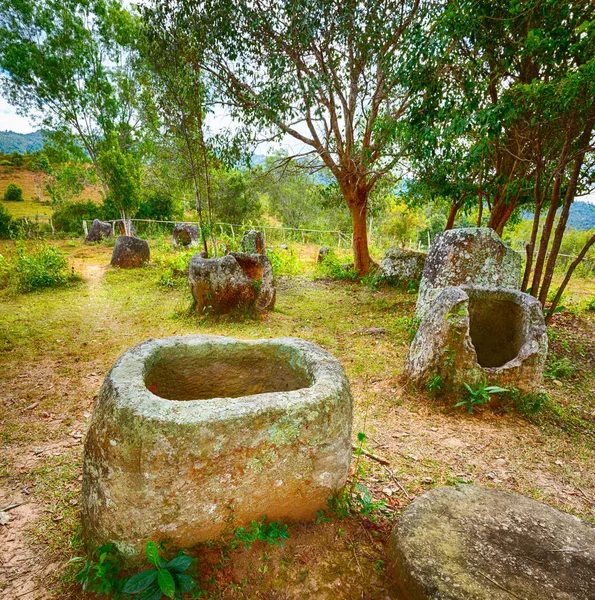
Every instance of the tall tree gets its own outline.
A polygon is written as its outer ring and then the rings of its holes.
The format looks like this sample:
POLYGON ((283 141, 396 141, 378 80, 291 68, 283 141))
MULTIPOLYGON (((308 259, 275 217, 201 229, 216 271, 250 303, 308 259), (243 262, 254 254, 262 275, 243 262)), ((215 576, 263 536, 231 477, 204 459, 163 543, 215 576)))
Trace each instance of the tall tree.
POLYGON ((98 158, 105 141, 115 133, 122 152, 132 145, 136 116, 132 104, 135 86, 128 67, 129 48, 136 35, 136 20, 115 0, 0 0, 0 79, 3 95, 23 114, 40 121, 46 131, 58 131, 64 136, 73 136, 81 143, 93 163, 107 195, 107 182, 102 173, 98 158))
POLYGON ((396 167, 402 155, 398 141, 398 127, 404 116, 416 82, 406 76, 413 56, 426 50, 426 45, 410 38, 426 33, 419 0, 309 0, 285 0, 242 0, 232 3, 222 0, 172 0, 166 4, 170 18, 184 20, 189 42, 198 49, 203 71, 208 74, 233 115, 247 125, 261 131, 268 131, 274 140, 288 135, 298 141, 305 154, 318 156, 335 177, 351 214, 355 269, 364 275, 371 267, 366 228, 370 192, 382 177, 396 167))

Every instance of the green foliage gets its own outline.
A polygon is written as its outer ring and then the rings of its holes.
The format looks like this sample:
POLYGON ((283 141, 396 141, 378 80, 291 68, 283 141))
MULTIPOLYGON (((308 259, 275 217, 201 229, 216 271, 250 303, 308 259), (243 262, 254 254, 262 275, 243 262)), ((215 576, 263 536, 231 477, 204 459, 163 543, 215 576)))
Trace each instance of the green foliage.
POLYGON ((12 216, 4 206, 5 205, 0 204, 0 239, 5 239, 10 238, 13 232, 12 223, 12 216))
POLYGON ((4 289, 9 285, 12 274, 12 265, 4 256, 0 254, 0 289, 4 289))
POLYGON ((81 201, 79 202, 68 202, 59 207, 52 215, 52 221, 55 229, 66 233, 79 235, 83 233, 82 222, 84 220, 91 221, 97 218, 101 218, 101 210, 98 205, 90 201, 81 201))
POLYGON ((515 388, 511 388, 506 395, 513 407, 520 412, 526 415, 533 415, 539 411, 548 400, 548 396, 542 392, 527 394, 523 393, 515 388))
POLYGON ((295 276, 302 273, 303 269, 296 252, 292 247, 287 250, 276 251, 267 249, 266 253, 271 263, 275 277, 282 275, 289 276, 295 276))
POLYGON ((397 244, 402 247, 412 241, 416 241, 419 233, 427 228, 428 223, 422 211, 412 206, 408 206, 400 199, 392 199, 389 203, 386 212, 386 219, 382 226, 382 232, 390 241, 391 245, 397 244))
POLYGON ((496 386, 487 385, 486 379, 475 389, 474 389, 466 383, 464 385, 467 391, 465 397, 454 406, 457 407, 465 407, 470 415, 476 407, 489 402, 493 394, 504 393, 508 391, 507 389, 496 386))
POLYGON ((576 367, 567 357, 557 357, 553 354, 550 354, 546 369, 544 373, 544 376, 550 379, 561 379, 565 377, 572 376, 576 371, 576 367))
POLYGON ((351 266, 343 264, 342 260, 337 256, 332 248, 321 263, 317 264, 317 272, 319 276, 326 277, 338 280, 349 280, 353 281, 357 279, 358 275, 356 271, 351 266))
POLYGON ((377 518, 374 513, 382 509, 386 504, 385 500, 375 501, 369 491, 361 483, 354 483, 354 490, 356 491, 355 498, 357 509, 363 516, 373 520, 377 518))
POLYGON ((175 220, 176 217, 181 216, 176 209, 173 198, 170 194, 163 193, 158 191, 150 191, 143 194, 136 216, 139 219, 166 220, 175 220))
POLYGON ((16 257, 12 265, 11 278, 14 282, 17 289, 22 292, 26 292, 45 287, 58 287, 64 285, 75 278, 73 274, 68 272, 68 262, 65 254, 55 247, 43 244, 29 251, 23 246, 18 247, 16 257))
POLYGON ((418 317, 409 317, 405 316, 403 317, 399 317, 395 322, 395 326, 405 329, 409 343, 411 343, 415 337, 420 324, 421 319, 418 317))
POLYGON ((426 385, 428 390, 431 394, 438 395, 445 390, 445 383, 442 377, 438 374, 434 374, 428 381, 426 385))
POLYGON ((586 307, 587 310, 591 311, 595 311, 595 297, 588 302, 588 303, 586 307))
POLYGON ((259 521, 253 520, 249 528, 238 527, 234 533, 234 537, 231 541, 231 545, 235 550, 241 542, 245 549, 249 549, 253 543, 260 541, 264 541, 272 545, 284 546, 283 540, 289 539, 288 524, 282 524, 280 520, 275 522, 268 522, 265 516, 259 521))
POLYGON ((316 524, 326 523, 330 522, 330 519, 326 516, 325 511, 324 509, 321 509, 317 511, 316 516, 316 524))
POLYGON ((75 575, 75 580, 82 585, 83 591, 95 593, 100 596, 105 595, 114 596, 118 597, 122 589, 123 581, 119 578, 120 566, 116 552, 112 544, 107 544, 96 549, 91 558, 77 557, 70 560, 69 564, 83 563, 82 567, 79 572, 75 575))
POLYGON ((161 557, 158 547, 154 542, 148 541, 145 548, 146 559, 156 568, 139 572, 125 581, 122 590, 124 594, 133 595, 136 600, 159 600, 164 597, 174 599, 178 599, 195 588, 197 584, 191 576, 185 573, 196 560, 181 552, 173 559, 167 562, 161 557))
POLYGON ((24 201, 22 188, 14 183, 9 183, 5 192, 2 199, 5 201, 24 201))
POLYGON ((213 204, 214 216, 216 221, 234 224, 241 224, 247 221, 256 220, 261 216, 262 210, 261 204, 253 186, 249 186, 245 174, 238 170, 227 171, 220 169, 213 172, 213 204))

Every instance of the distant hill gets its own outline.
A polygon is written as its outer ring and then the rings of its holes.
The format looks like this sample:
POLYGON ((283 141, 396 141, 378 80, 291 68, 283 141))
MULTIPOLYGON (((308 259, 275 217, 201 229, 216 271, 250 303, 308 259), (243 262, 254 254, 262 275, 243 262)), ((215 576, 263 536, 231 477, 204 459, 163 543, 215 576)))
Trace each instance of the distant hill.
POLYGON ((595 228, 595 204, 588 203, 583 201, 575 201, 572 205, 570 211, 567 226, 579 230, 589 230, 595 228))
POLYGON ((43 148, 43 139, 41 130, 36 131, 28 134, 21 134, 6 130, 7 131, 0 131, 0 153, 9 154, 16 152, 23 154, 29 152, 33 152, 43 148))

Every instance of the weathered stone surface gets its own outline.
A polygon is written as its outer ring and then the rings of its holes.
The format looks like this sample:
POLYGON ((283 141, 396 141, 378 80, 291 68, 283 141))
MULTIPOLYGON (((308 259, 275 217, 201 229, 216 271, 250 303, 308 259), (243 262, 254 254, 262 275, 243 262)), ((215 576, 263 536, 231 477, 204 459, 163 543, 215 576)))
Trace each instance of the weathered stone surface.
POLYGON ((110 238, 113 236, 112 227, 111 223, 107 222, 103 222, 98 219, 94 219, 86 237, 85 242, 87 243, 100 241, 105 238, 110 238))
POLYGON ((329 253, 330 249, 324 246, 319 249, 319 250, 317 258, 317 263, 319 264, 323 262, 325 260, 329 253))
POLYGON ((265 254, 265 248, 264 239, 262 233, 256 230, 249 230, 244 233, 240 243, 240 248, 242 253, 251 254, 265 254))
POLYGON ((200 245, 199 236, 199 229, 195 226, 182 223, 177 223, 174 228, 172 243, 175 248, 181 246, 185 248, 194 247, 200 245))
POLYGON ((293 338, 244 341, 221 337, 195 335, 149 340, 127 351, 108 373, 97 399, 85 445, 81 512, 83 537, 91 548, 111 541, 130 559, 138 555, 147 540, 170 540, 178 547, 186 548, 262 517, 286 520, 312 519, 345 484, 351 457, 352 400, 349 384, 342 367, 334 357, 310 342, 293 338))
POLYGON ((380 264, 380 274, 387 279, 397 281, 410 281, 417 282, 421 280, 427 255, 425 253, 408 250, 396 247, 391 247, 385 253, 380 264))
POLYGON ((123 268, 134 268, 141 267, 150 260, 150 252, 148 243, 144 240, 130 236, 121 235, 117 239, 114 247, 111 261, 111 265, 123 268))
POLYGON ((416 317, 422 317, 443 288, 451 286, 468 285, 516 289, 521 289, 521 256, 508 247, 491 228, 463 228, 446 231, 437 235, 432 243, 427 256, 420 285, 416 313, 416 317))
MULTIPOLYGON (((117 220, 119 221, 115 221, 114 226, 117 231, 119 231, 119 234, 122 236, 126 235, 126 229, 125 224, 123 220, 117 220)), ((130 236, 135 237, 137 237, 137 233, 133 223, 131 221, 130 224, 130 236)))
POLYGON ((418 497, 405 509, 393 530, 389 543, 389 568, 407 600, 510 600, 514 598, 526 600, 584 600, 595 598, 595 528, 573 516, 521 495, 468 485, 434 489, 418 497))
POLYGON ((541 305, 534 297, 516 290, 470 286, 460 286, 443 289, 421 322, 406 359, 405 372, 414 383, 423 385, 435 376, 440 376, 449 387, 455 388, 462 387, 464 383, 475 386, 484 380, 508 388, 516 388, 525 392, 532 392, 539 389, 547 352, 547 335, 541 305))
POLYGON ((223 257, 210 259, 203 258, 198 255, 192 257, 189 267, 189 285, 196 304, 196 311, 203 313, 223 314, 239 310, 255 310, 260 311, 271 310, 274 306, 276 295, 272 266, 267 256, 258 254, 231 253, 223 257))

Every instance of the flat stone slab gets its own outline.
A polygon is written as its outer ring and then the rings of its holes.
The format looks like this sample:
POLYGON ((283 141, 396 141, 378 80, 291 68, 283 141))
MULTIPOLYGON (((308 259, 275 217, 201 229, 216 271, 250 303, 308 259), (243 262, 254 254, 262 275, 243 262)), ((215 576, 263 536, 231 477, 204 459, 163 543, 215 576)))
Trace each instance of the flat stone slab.
POLYGON ((407 507, 394 528, 389 543, 389 566, 407 600, 589 600, 595 598, 595 528, 578 518, 521 495, 470 485, 436 488, 420 496, 407 507))
POLYGON ((314 344, 301 339, 239 340, 223 337, 195 335, 148 340, 128 350, 109 371, 97 399, 85 445, 81 510, 83 538, 91 549, 112 542, 130 561, 141 554, 146 542, 168 540, 179 548, 189 548, 204 540, 212 540, 265 515, 272 520, 302 520, 314 518, 318 510, 327 508, 327 499, 337 494, 345 484, 351 459, 352 398, 349 383, 338 360, 314 344))

